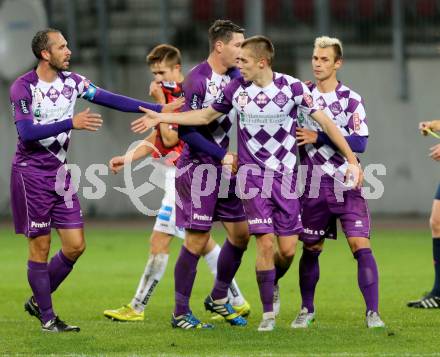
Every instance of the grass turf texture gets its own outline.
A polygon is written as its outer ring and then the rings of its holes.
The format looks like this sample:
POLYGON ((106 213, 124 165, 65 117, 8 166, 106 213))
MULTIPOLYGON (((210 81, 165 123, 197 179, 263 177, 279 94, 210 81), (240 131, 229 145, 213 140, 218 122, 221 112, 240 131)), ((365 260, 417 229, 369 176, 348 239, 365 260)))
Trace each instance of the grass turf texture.
MULTIPOLYGON (((438 329, 440 322, 440 310, 416 310, 405 307, 406 300, 417 298, 425 291, 431 288, 433 278, 431 244, 428 231, 398 231, 386 230, 374 232, 373 246, 380 270, 380 308, 382 317, 388 326, 386 330, 368 330, 364 324, 364 303, 357 286, 356 265, 344 238, 326 243, 326 250, 321 256, 321 277, 316 296, 317 321, 309 330, 292 330, 289 325, 299 309, 298 264, 301 248, 291 269, 281 282, 281 311, 275 331, 271 333, 258 333, 256 329, 261 317, 261 308, 255 276, 255 243, 252 239, 237 277, 241 289, 253 307, 247 328, 233 328, 223 322, 215 323, 215 330, 182 331, 170 328, 170 318, 173 306, 173 269, 181 244, 179 238, 172 242, 170 262, 163 279, 157 287, 147 307, 145 321, 134 323, 119 323, 108 320, 101 314, 104 309, 119 307, 131 300, 146 261, 149 233, 138 229, 98 229, 88 226, 86 232, 87 250, 67 280, 53 296, 55 309, 62 319, 81 327, 80 334, 43 334, 37 321, 23 311, 23 303, 31 294, 26 275, 27 244, 25 239, 4 229, 0 231, 0 354, 56 355, 160 355, 164 356, 201 355, 236 356, 240 355, 291 356, 431 356, 438 355, 438 329)), ((191 301, 193 312, 204 321, 210 321, 210 316, 203 308, 203 300, 210 291, 213 279, 205 262, 201 259, 191 301)), ((216 230, 213 235, 218 242, 223 242, 223 230, 216 230)), ((52 252, 59 248, 59 241, 54 234, 52 252)))

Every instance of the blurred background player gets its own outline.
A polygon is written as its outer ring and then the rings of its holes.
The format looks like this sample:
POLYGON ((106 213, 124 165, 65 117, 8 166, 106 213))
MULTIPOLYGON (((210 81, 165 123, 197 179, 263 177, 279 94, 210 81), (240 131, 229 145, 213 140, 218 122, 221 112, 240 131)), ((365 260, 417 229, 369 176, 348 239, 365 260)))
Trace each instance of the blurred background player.
MULTIPOLYGON (((245 326, 248 322, 241 316, 249 311, 249 305, 244 300, 242 306, 233 308, 228 298, 228 288, 238 269, 249 240, 248 226, 241 201, 235 194, 235 174, 230 179, 229 189, 221 199, 219 196, 223 165, 231 165, 235 162, 233 154, 227 151, 229 144, 229 134, 232 124, 229 113, 225 113, 208 125, 197 127, 179 127, 179 135, 186 143, 178 164, 178 168, 188 168, 185 174, 176 179, 176 190, 182 202, 182 208, 176 207, 176 223, 185 227, 185 241, 175 267, 175 308, 172 318, 172 326, 176 328, 212 328, 212 325, 201 323, 191 312, 189 302, 199 259, 209 240, 213 221, 221 221, 227 232, 227 237, 219 255, 217 275, 214 287, 204 303, 206 310, 222 315, 231 325, 245 326), (212 179, 214 183, 210 195, 202 196, 192 190, 192 184, 197 175, 199 165, 208 165, 213 168, 203 180, 205 186, 212 179), (188 141, 189 136, 199 133, 205 139, 202 141, 188 141), (196 205, 195 199, 200 200, 201 205, 196 205)), ((216 20, 208 30, 210 52, 208 59, 192 69, 186 78, 184 85, 185 101, 184 111, 190 112, 207 107, 219 99, 223 88, 235 77, 240 75, 235 67, 241 44, 244 39, 244 29, 228 20, 216 20)), ((144 132, 143 119, 138 119, 133 126, 135 132, 144 132)))
MULTIPOLYGON (((144 140, 150 144, 142 143, 135 149, 122 156, 117 156, 111 159, 109 165, 113 172, 117 173, 123 168, 124 164, 141 159, 150 154, 155 158, 166 157, 165 164, 161 165, 161 171, 164 175, 165 184, 164 189, 165 193, 161 205, 150 239, 150 255, 143 274, 141 278, 135 295, 130 303, 118 309, 104 311, 104 316, 120 321, 139 321, 144 320, 144 310, 156 286, 163 276, 168 262, 169 254, 169 246, 174 235, 184 240, 184 228, 176 227, 175 216, 175 163, 183 148, 183 142, 178 138, 177 125, 163 124, 158 125, 149 137, 144 140), (160 157, 156 150, 156 149, 160 152, 160 157)), ((172 102, 183 95, 182 84, 184 77, 181 71, 181 55, 178 49, 170 45, 163 44, 155 47, 147 56, 147 64, 155 78, 150 85, 150 94, 158 103, 163 104, 172 102)), ((202 254, 215 277, 217 270, 217 262, 220 251, 220 247, 211 237, 202 254)), ((232 304, 239 306, 244 304, 244 299, 237 285, 233 280, 228 295, 232 304)))
MULTIPOLYGON (((294 193, 296 184, 296 143, 295 133, 297 113, 300 109, 307 113, 320 124, 351 164, 357 168, 357 159, 332 121, 321 111, 317 110, 309 91, 306 85, 293 77, 272 71, 274 47, 270 40, 263 36, 254 36, 243 41, 238 61, 238 66, 242 76, 231 81, 224 89, 220 97, 208 108, 194 112, 165 115, 158 115, 151 111, 147 111, 148 115, 134 122, 134 130, 160 122, 176 122, 182 125, 206 125, 235 108, 238 122, 238 157, 240 169, 237 175, 238 189, 242 198, 249 225, 249 233, 257 237, 257 251, 256 272, 263 309, 263 317, 257 331, 272 331, 275 326, 275 314, 273 310, 273 294, 276 275, 273 245, 276 236, 282 253, 293 257, 299 234, 302 230, 299 202, 294 193), (245 191, 258 193, 251 198, 245 191), (272 180, 269 188, 266 182, 268 177, 272 180)), ((354 185, 362 185, 362 171, 358 169, 354 185)), ((287 272, 288 266, 285 266, 283 272, 287 272)))
MULTIPOLYGON (((430 225, 433 243, 433 257, 435 278, 434 279, 434 285, 431 291, 419 300, 411 301, 406 305, 409 307, 426 309, 435 308, 440 308, 440 185, 439 185, 433 201, 430 219, 430 225)), ((422 122, 418 125, 423 135, 428 135, 428 130, 433 131, 440 131, 440 120, 433 120, 435 121, 422 122)), ((440 161, 440 144, 434 145, 436 146, 431 147, 429 156, 436 161, 440 161)))
POLYGON ((69 172, 65 170, 66 157, 72 129, 96 131, 101 125, 102 121, 99 114, 91 113, 89 109, 74 115, 74 106, 79 96, 93 103, 128 112, 139 112, 139 105, 145 105, 154 110, 173 110, 182 103, 165 106, 152 104, 115 94, 96 87, 87 79, 73 72, 67 72, 70 62, 71 52, 67 46, 67 42, 59 30, 49 28, 36 33, 32 41, 32 50, 38 61, 38 65, 34 69, 15 80, 10 89, 10 97, 14 120, 18 134, 18 141, 16 153, 12 163, 11 178, 11 203, 16 234, 24 234, 28 239, 29 252, 28 267, 28 279, 33 295, 25 304, 25 310, 40 320, 43 331, 57 332, 80 331, 79 327, 67 325, 57 317, 53 309, 51 295, 70 273, 76 261, 85 249, 82 215, 77 195, 63 196, 57 193, 72 190, 69 172), (51 238, 51 228, 55 228, 61 240, 62 247, 47 264, 51 238), (57 181, 57 175, 64 178, 61 183, 57 181))
MULTIPOLYGON (((305 192, 300 198, 302 209, 301 215, 304 232, 299 235, 303 243, 303 251, 299 266, 300 288, 302 299, 301 311, 291 325, 292 328, 307 328, 315 319, 314 300, 315 290, 319 277, 319 256, 322 251, 325 238, 336 239, 336 220, 339 219, 351 250, 358 264, 358 283, 366 304, 366 323, 369 328, 385 326, 378 314, 378 273, 375 259, 372 253, 369 239, 370 235, 370 216, 366 201, 362 196, 360 189, 345 189, 341 181, 347 167, 347 162, 317 123, 311 121, 302 113, 299 119, 300 126, 297 130, 297 135, 301 164, 307 166, 307 176, 305 180, 305 192), (338 200, 338 194, 343 195, 338 200)), ((337 39, 325 36, 316 38, 312 58, 312 67, 316 84, 309 84, 315 104, 330 117, 343 135, 353 152, 361 153, 365 151, 368 137, 367 119, 362 98, 355 92, 337 80, 337 71, 341 68, 343 51, 341 42, 337 39)))

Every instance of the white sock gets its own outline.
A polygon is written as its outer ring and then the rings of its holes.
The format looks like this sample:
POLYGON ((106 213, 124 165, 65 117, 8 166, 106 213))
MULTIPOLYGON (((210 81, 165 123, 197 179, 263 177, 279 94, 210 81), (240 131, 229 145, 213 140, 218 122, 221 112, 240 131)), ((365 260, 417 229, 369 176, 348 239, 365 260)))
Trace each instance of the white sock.
POLYGON ((163 276, 168 262, 169 254, 158 254, 156 255, 150 255, 143 274, 141 278, 135 295, 130 305, 136 312, 141 313, 143 312, 152 294, 154 289, 163 276))
MULTIPOLYGON (((243 296, 234 278, 228 291, 228 295, 229 301, 231 305, 236 306, 243 305, 245 301, 243 296)), ((219 245, 216 245, 211 251, 204 256, 205 261, 206 261, 211 272, 216 278, 217 270, 217 265, 218 257, 220 253, 221 249, 219 245)))

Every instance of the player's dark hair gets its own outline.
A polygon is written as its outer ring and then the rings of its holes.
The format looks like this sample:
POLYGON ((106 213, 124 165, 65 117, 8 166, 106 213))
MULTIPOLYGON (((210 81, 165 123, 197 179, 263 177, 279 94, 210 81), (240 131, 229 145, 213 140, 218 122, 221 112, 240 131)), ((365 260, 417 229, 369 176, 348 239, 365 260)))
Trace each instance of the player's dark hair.
POLYGON ((57 29, 51 28, 46 28, 46 29, 38 31, 34 36, 32 40, 32 51, 36 58, 40 60, 42 59, 41 52, 44 50, 48 50, 49 48, 49 38, 48 34, 51 33, 61 33, 61 31, 57 29))
POLYGON ((251 49, 254 54, 255 58, 259 60, 259 59, 263 58, 267 60, 268 65, 271 66, 275 55, 275 51, 273 43, 266 37, 260 35, 258 36, 253 36, 247 39, 241 44, 241 48, 245 48, 247 47, 251 48, 251 49))
POLYGON ((153 48, 146 58, 147 63, 150 67, 152 64, 159 63, 165 61, 167 66, 181 65, 181 54, 179 50, 175 47, 171 45, 166 44, 162 44, 153 48))
POLYGON ((221 41, 227 44, 231 40, 234 33, 244 34, 245 30, 231 21, 229 20, 216 20, 211 26, 208 31, 208 36, 209 42, 210 52, 212 52, 217 41, 221 41))

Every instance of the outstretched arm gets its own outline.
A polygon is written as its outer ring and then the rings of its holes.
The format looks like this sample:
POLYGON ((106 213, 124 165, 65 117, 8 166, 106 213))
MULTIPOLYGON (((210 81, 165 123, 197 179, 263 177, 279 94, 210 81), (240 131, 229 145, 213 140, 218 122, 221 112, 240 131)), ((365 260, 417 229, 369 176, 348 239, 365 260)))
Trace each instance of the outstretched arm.
POLYGON ((160 123, 173 123, 186 126, 195 126, 206 125, 224 114, 216 111, 211 107, 198 110, 191 110, 186 112, 176 113, 157 113, 146 108, 140 107, 141 110, 146 113, 145 115, 132 122, 132 131, 136 133, 144 133, 150 128, 155 126, 160 123))
POLYGON ((113 93, 109 91, 97 87, 90 83, 87 89, 82 93, 81 97, 93 103, 121 111, 139 113, 142 111, 138 107, 144 107, 156 112, 171 112, 180 108, 183 104, 183 100, 177 100, 171 103, 163 105, 141 101, 137 99, 113 93))

